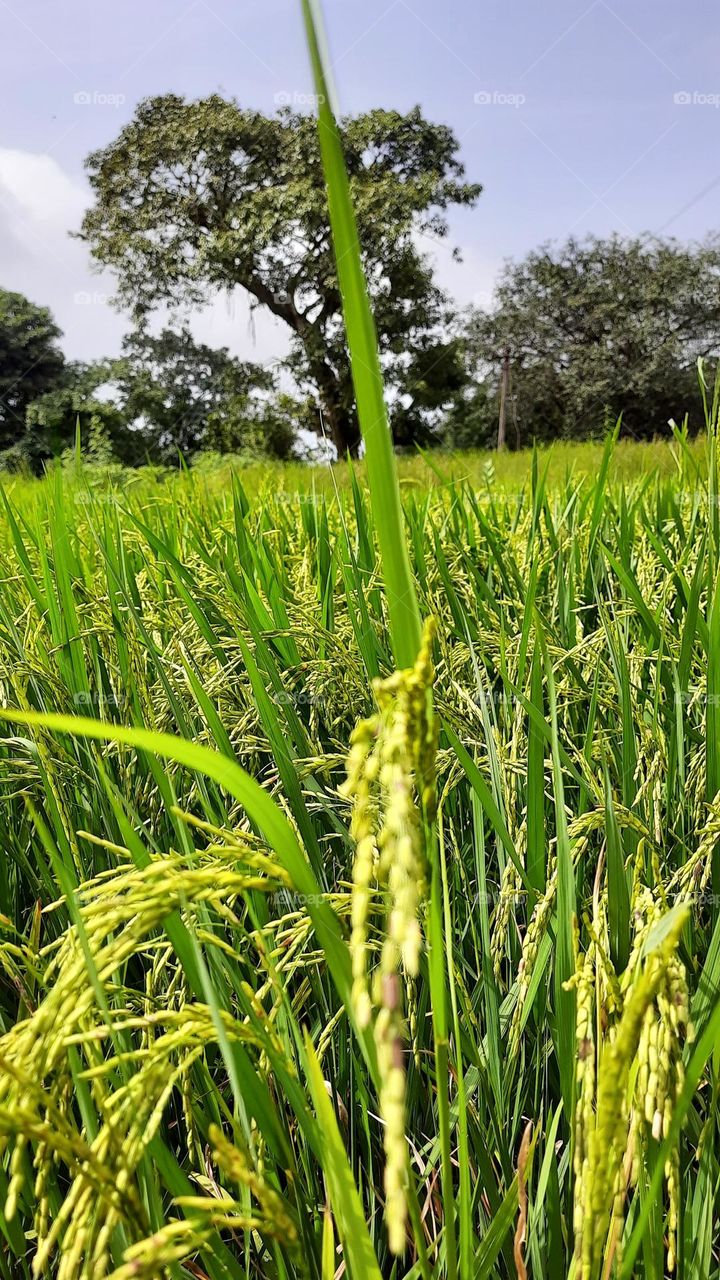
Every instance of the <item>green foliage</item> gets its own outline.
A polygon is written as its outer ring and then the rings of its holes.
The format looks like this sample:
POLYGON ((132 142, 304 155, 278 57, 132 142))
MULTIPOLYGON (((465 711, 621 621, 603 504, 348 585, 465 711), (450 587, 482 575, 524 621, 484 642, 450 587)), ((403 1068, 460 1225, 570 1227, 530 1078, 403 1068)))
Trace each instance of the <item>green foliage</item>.
MULTIPOLYGON (((447 410, 457 404, 463 393, 467 394, 468 380, 462 343, 456 338, 441 340, 431 338, 422 342, 409 355, 405 365, 401 384, 402 394, 399 401, 391 410, 391 423, 394 442, 399 447, 437 444, 442 426, 447 420, 447 410)), ((462 443, 453 439, 454 447, 463 448, 462 443)), ((482 438, 475 436, 472 443, 478 444, 482 438)), ((450 436, 445 426, 444 439, 450 436)))
POLYGON ((234 453, 248 460, 261 458, 288 459, 293 457, 298 447, 298 432, 303 426, 303 409, 291 395, 276 392, 263 400, 250 390, 242 394, 235 394, 209 415, 205 446, 223 453, 234 453))
MULTIPOLYGON (((290 365, 302 390, 310 390, 323 407, 325 432, 342 453, 357 450, 359 439, 314 119, 284 109, 273 119, 215 95, 191 103, 171 94, 146 100, 114 141, 88 158, 88 172, 96 201, 85 217, 82 234, 96 259, 118 272, 120 297, 142 317, 158 305, 199 303, 218 290, 239 286, 289 328, 292 344, 290 365)), ((391 384, 403 387, 403 364, 438 334, 448 307, 417 247, 417 232, 447 235, 447 212, 452 206, 473 204, 481 188, 465 181, 455 137, 447 127, 430 124, 417 107, 406 114, 378 109, 342 123, 342 142, 384 363, 391 384)))
MULTIPOLYGON (((156 335, 142 328, 125 337, 121 359, 112 363, 110 375, 118 390, 120 406, 126 422, 134 425, 149 455, 162 461, 176 461, 179 453, 188 458, 205 447, 233 451, 243 447, 245 432, 262 445, 263 413, 271 414, 258 394, 274 389, 273 375, 261 366, 235 359, 226 348, 214 348, 195 340, 186 325, 176 329, 166 328, 156 335)), ((264 445, 267 455, 287 456, 288 450, 276 423, 269 423, 264 445)))
POLYGON ((143 442, 127 430, 125 416, 112 399, 102 398, 98 393, 99 388, 110 379, 109 363, 84 364, 78 362, 66 365, 62 384, 43 394, 29 404, 26 411, 26 432, 22 442, 22 452, 32 469, 38 471, 44 461, 61 455, 64 450, 73 447, 77 430, 90 458, 95 461, 100 447, 107 458, 133 465, 143 461, 143 442))
POLYGON ((61 333, 47 308, 37 306, 20 294, 0 289, 0 458, 5 450, 21 445, 26 430, 26 411, 29 404, 39 396, 60 386, 64 380, 65 362, 58 344, 61 333))
MULTIPOLYGON (((346 934, 351 913, 349 807, 339 791, 352 726, 372 709, 371 677, 392 670, 390 632, 363 472, 263 466, 230 475, 226 465, 216 473, 116 474, 92 468, 11 486, 11 510, 0 521, 0 678, 6 707, 95 716, 128 728, 125 742, 83 738, 40 726, 8 725, 0 742, 0 832, 5 853, 0 889, 2 988, 2 1063, 29 1064, 23 1103, 50 1125, 29 1138, 18 1210, 0 1255, 14 1280, 33 1253, 32 1220, 46 1203, 52 1225, 73 1184, 87 1188, 94 1240, 113 1208, 113 1186, 123 1168, 132 1188, 102 1276, 122 1267, 125 1248, 151 1257, 176 1221, 190 1220, 194 1250, 177 1275, 257 1276, 317 1276, 325 1229, 324 1197, 350 1196, 335 1228, 336 1245, 353 1200, 332 1130, 315 1120, 318 1095, 301 1032, 306 1027, 317 1053, 381 1274, 392 1275, 382 1222, 382 1137, 375 1084, 334 982, 343 967, 326 959, 311 914, 322 900, 346 934), (173 1202, 212 1195, 208 1177, 243 1204, 210 1150, 209 1129, 218 1119, 301 1232, 302 1255, 277 1242, 268 1213, 246 1245, 215 1222, 217 1211, 173 1202), (284 810, 305 851, 287 889, 272 822, 231 789, 238 762, 284 810), (211 980, 248 1115, 237 1109, 216 1026, 194 957, 197 946, 211 980), (36 915, 59 897, 64 878, 74 886, 106 1012, 76 946, 71 901, 36 915), (66 1138, 85 1160, 96 1131, 110 1181, 89 1184, 67 1164, 66 1138), (163 764, 131 745, 137 724, 170 735, 163 764)), ((517 1153, 526 1118, 535 1126, 526 1255, 535 1275, 567 1275, 572 1248, 574 1184, 567 1113, 558 1111, 561 1087, 553 945, 559 925, 551 871, 563 802, 583 955, 600 927, 622 963, 637 926, 638 884, 660 905, 686 897, 692 911, 682 945, 699 1045, 717 1000, 718 934, 707 876, 720 829, 717 804, 706 800, 708 598, 708 461, 680 440, 674 450, 619 443, 603 475, 602 452, 591 445, 539 455, 534 472, 528 454, 498 458, 492 480, 482 458, 448 458, 437 474, 418 458, 401 460, 404 510, 422 613, 439 619, 435 700, 443 727, 438 765, 443 861, 439 870, 441 974, 422 963, 408 1043, 407 1132, 421 1156, 410 1168, 424 1214, 395 1275, 408 1276, 423 1243, 431 1276, 447 1276, 442 1223, 451 1202, 472 1272, 516 1280, 511 1244, 517 1218, 517 1153), (447 991, 447 1113, 442 1130, 430 983, 447 991), (630 874, 632 912, 608 911, 606 885, 620 883, 622 860, 630 874), (634 790, 628 806, 626 746, 635 742, 634 790), (557 725, 542 650, 543 635, 551 658, 557 725), (622 640, 626 668, 614 664, 608 637, 622 640), (531 883, 507 879, 513 854, 531 883), (451 1184, 439 1193, 444 1153, 449 1153, 451 1184), (541 927, 536 901, 551 903, 541 927)), ((703 1065, 681 1130, 680 1268, 692 1254, 718 1280, 711 1223, 720 1206, 713 1068, 703 1065)), ((6 1173, 18 1128, 15 1102, 0 1110, 6 1173)), ((597 963, 598 1034, 615 1013, 597 963)), ((663 1247, 663 1185, 644 1236, 663 1247)), ((379 900, 370 917, 373 947, 384 916, 379 900)), ((645 1192, 630 1192, 630 1235, 645 1192)))
MULTIPOLYGON (((452 402, 444 418, 442 429, 442 439, 445 446, 452 449, 463 450, 483 448, 487 449, 494 448, 498 431, 498 395, 488 379, 467 386, 452 402)), ((515 440, 511 429, 511 444, 515 440)))
POLYGON ((694 369, 699 356, 717 356, 720 349, 720 243, 716 238, 691 246, 645 237, 627 240, 617 236, 605 240, 593 238, 535 250, 521 263, 507 265, 496 290, 491 312, 474 314, 468 340, 476 376, 487 379, 496 396, 504 353, 510 356, 508 443, 515 443, 514 417, 522 444, 555 438, 597 437, 622 414, 624 431, 642 440, 667 433, 670 417, 679 422, 688 411, 694 431, 705 423, 694 369))

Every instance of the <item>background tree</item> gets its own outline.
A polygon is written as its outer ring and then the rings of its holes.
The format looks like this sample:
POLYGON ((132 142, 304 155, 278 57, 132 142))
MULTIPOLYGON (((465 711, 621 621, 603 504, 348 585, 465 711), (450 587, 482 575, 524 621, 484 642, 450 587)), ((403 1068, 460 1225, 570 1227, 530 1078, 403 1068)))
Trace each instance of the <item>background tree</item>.
POLYGON ((161 460, 177 461, 178 451, 187 457, 206 447, 218 447, 218 425, 224 413, 237 423, 243 413, 252 419, 260 412, 257 393, 272 392, 275 381, 270 371, 258 365, 239 361, 225 348, 215 348, 196 342, 186 325, 177 329, 166 328, 156 335, 142 328, 127 336, 123 342, 122 357, 112 364, 112 378, 118 389, 119 399, 126 422, 134 424, 149 454, 161 460), (207 439, 210 421, 214 423, 213 441, 207 439))
POLYGON ((93 363, 73 362, 65 365, 62 382, 30 403, 26 411, 26 430, 21 444, 23 459, 35 470, 39 470, 43 461, 57 456, 73 445, 79 426, 83 447, 92 439, 104 438, 108 452, 115 460, 136 466, 145 460, 146 452, 140 435, 128 429, 125 416, 114 400, 103 395, 99 389, 111 379, 111 361, 93 363))
POLYGON ((287 460, 296 456, 298 432, 304 424, 301 404, 284 392, 268 398, 261 398, 249 392, 236 394, 209 415, 205 444, 206 449, 224 453, 236 453, 248 458, 270 458, 287 460))
MULTIPOLYGON (((702 420, 695 370, 697 357, 717 356, 720 344, 720 240, 686 246, 649 237, 625 239, 615 236, 609 239, 570 240, 559 248, 544 246, 518 264, 506 264, 489 313, 474 313, 467 338, 474 377, 497 389, 505 347, 510 351, 511 394, 522 444, 559 437, 584 437, 598 434, 622 412, 625 431, 643 439, 665 431, 670 417, 681 419, 687 411, 696 427, 702 420)), ((514 427, 509 419, 508 444, 514 444, 514 427)))
MULTIPOLYGON (((217 289, 245 288, 256 306, 263 306, 287 325, 292 336, 292 368, 302 392, 313 390, 322 405, 324 429, 340 451, 356 452, 360 441, 341 317, 341 305, 327 220, 326 200, 314 119, 285 110, 272 119, 215 95, 192 103, 171 94, 143 101, 115 141, 89 157, 87 167, 96 202, 84 218, 82 234, 97 261, 117 271, 120 298, 140 319, 159 304, 199 304, 217 289)), ((448 305, 416 243, 418 232, 446 236, 448 207, 474 204, 482 188, 465 182, 456 139, 449 128, 425 121, 418 107, 406 115, 378 109, 343 122, 343 142, 386 371, 391 382, 402 377, 402 357, 441 331, 448 305)))
POLYGON ((395 405, 391 407, 391 420, 394 439, 398 446, 407 447, 418 444, 429 445, 438 442, 438 432, 443 420, 443 414, 462 392, 468 381, 462 343, 456 338, 445 340, 430 337, 420 341, 410 353, 403 367, 400 382, 402 394, 395 405))
MULTIPOLYGON (((498 397, 490 379, 475 383, 469 382, 454 399, 445 415, 442 428, 442 442, 445 447, 456 450, 482 449, 487 450, 495 448, 498 431, 498 397)), ((514 439, 511 432, 511 444, 514 439)))
POLYGON ((39 396, 61 384, 65 375, 65 360, 58 343, 62 333, 48 309, 34 304, 21 294, 0 289, 0 453, 21 443, 26 431, 26 411, 29 404, 39 396))

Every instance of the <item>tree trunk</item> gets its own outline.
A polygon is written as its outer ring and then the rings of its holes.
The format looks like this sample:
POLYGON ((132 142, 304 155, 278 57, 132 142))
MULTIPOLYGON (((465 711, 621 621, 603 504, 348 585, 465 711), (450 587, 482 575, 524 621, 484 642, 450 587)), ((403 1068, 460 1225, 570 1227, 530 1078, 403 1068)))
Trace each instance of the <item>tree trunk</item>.
POLYGON ((257 274, 251 273, 238 281, 276 316, 284 321, 297 336, 304 347, 308 371, 318 390, 322 416, 322 429, 318 434, 323 435, 334 444, 339 458, 346 456, 357 457, 361 442, 361 435, 354 407, 354 397, 349 372, 345 383, 336 373, 327 356, 327 350, 322 332, 316 321, 310 321, 298 308, 291 294, 274 294, 257 274))
POLYGON ((323 394, 321 405, 321 411, 323 420, 324 434, 335 446, 339 460, 348 455, 353 458, 358 458, 361 441, 361 434, 354 414, 349 414, 335 403, 328 402, 323 394))
POLYGON ((358 456, 362 437, 360 431, 356 413, 352 401, 352 394, 350 388, 344 387, 329 364, 323 361, 310 368, 312 375, 318 386, 322 427, 321 434, 334 445, 339 459, 349 455, 354 458, 358 456))

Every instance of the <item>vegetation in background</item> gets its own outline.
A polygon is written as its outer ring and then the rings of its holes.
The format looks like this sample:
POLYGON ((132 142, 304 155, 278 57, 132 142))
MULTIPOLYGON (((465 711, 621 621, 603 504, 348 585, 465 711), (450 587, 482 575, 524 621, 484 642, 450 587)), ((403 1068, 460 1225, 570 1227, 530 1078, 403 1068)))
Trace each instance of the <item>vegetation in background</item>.
MULTIPOLYGON (((143 101, 115 141, 88 159, 88 173, 96 201, 84 218, 82 234, 96 260, 117 272, 120 299, 142 317, 163 304, 182 305, 204 301, 218 291, 238 287, 287 326, 292 341, 290 367, 303 393, 310 390, 322 408, 324 424, 315 419, 315 429, 333 441, 340 455, 356 453, 360 443, 314 118, 284 109, 272 119, 215 95, 192 103, 172 94, 143 101)), ((387 381, 412 396, 416 414, 452 398, 457 368, 448 358, 443 331, 448 305, 417 242, 418 232, 447 236, 447 213, 453 206, 474 204, 481 187, 465 180, 455 137, 447 127, 431 124, 417 108, 405 115, 379 109, 342 122, 342 136, 387 381)))
POLYGON ((278 413, 269 394, 275 392, 275 380, 271 371, 257 364, 238 360, 225 348, 213 348, 195 341, 186 325, 176 329, 164 328, 158 335, 140 329, 125 337, 121 358, 108 368, 109 380, 117 387, 119 404, 126 421, 136 423, 149 457, 175 462, 179 454, 189 458, 204 449, 218 448, 224 452, 239 452, 257 440, 259 453, 279 457, 291 456, 293 445, 293 418, 286 408, 283 433, 278 428, 278 413))
MULTIPOLYGON (((410 346, 392 353, 394 393, 389 406, 394 442, 400 448, 441 446, 445 451, 496 447, 500 406, 505 382, 505 443, 510 450, 555 440, 601 439, 622 414, 622 434, 641 440, 669 436, 669 419, 681 422, 687 413, 691 434, 703 429, 704 411, 695 371, 696 359, 718 355, 720 316, 717 303, 718 249, 714 241, 686 248, 672 241, 570 241, 564 248, 538 250, 521 263, 508 265, 490 310, 470 313, 464 334, 456 322, 416 333, 410 346)), ((103 436, 112 459, 127 464, 193 462, 204 452, 287 458, 295 451, 309 456, 312 434, 330 434, 327 415, 319 419, 317 394, 291 359, 298 380, 285 383, 271 370, 194 340, 183 321, 156 333, 141 327, 126 337, 121 358, 88 364, 65 362, 57 345, 60 334, 48 313, 16 294, 5 294, 5 330, 0 367, 5 369, 5 392, 0 397, 5 447, 0 453, 0 463, 6 470, 28 465, 35 470, 73 444, 79 424, 83 443, 103 436)), ((334 358, 354 407, 349 361, 339 332, 334 358)))
POLYGON ((595 437, 622 415, 624 431, 641 440, 664 434, 671 417, 680 422, 688 412, 695 432, 704 427, 703 403, 697 389, 696 366, 697 358, 716 357, 720 348, 720 241, 716 235, 703 244, 683 245, 674 240, 612 238, 569 239, 563 246, 545 246, 518 263, 508 263, 495 291, 491 309, 476 312, 468 333, 468 350, 473 376, 455 417, 460 425, 484 406, 482 379, 489 381, 493 406, 484 435, 475 434, 472 445, 490 444, 497 436, 499 388, 506 367, 508 383, 507 440, 511 448, 549 439, 595 437))
POLYGON ((25 416, 26 430, 4 463, 8 469, 28 467, 36 473, 69 448, 74 448, 78 431, 88 463, 111 461, 131 466, 143 464, 148 458, 148 443, 142 433, 129 430, 127 416, 114 397, 105 393, 109 375, 109 362, 66 362, 59 383, 28 404, 25 416))
MULTIPOLYGON (((561 442, 519 452, 469 451, 434 453, 417 451, 396 457, 401 489, 406 499, 444 488, 450 481, 471 486, 484 503, 494 497, 513 502, 526 490, 534 457, 551 490, 569 483, 581 486, 592 482, 604 459, 604 444, 590 441, 581 443, 561 442)), ((355 482, 367 486, 367 470, 364 458, 353 463, 352 471, 342 462, 309 463, 301 460, 286 462, 208 450, 197 457, 191 470, 202 477, 202 492, 217 501, 239 481, 253 506, 272 496, 280 503, 311 500, 314 493, 330 500, 336 493, 348 494, 355 482)), ((92 493, 117 495, 116 488, 134 495, 138 503, 187 502, 187 471, 186 467, 148 464, 128 469, 118 465, 100 438, 105 451, 94 446, 92 440, 83 445, 80 461, 84 483, 92 493)), ((617 441, 608 465, 609 482, 641 482, 651 475, 671 480, 678 475, 677 450, 674 441, 647 444, 626 439, 617 441)), ((54 466, 42 480, 16 474, 3 477, 4 489, 13 502, 29 513, 44 509, 56 482, 54 466)), ((706 442, 702 439, 686 439, 684 446, 702 484, 707 482, 706 442)), ((68 480, 77 474, 77 451, 72 447, 63 454, 62 468, 68 480)))
POLYGON ((8 449, 18 445, 25 433, 27 406, 36 398, 62 381, 65 365, 64 357, 58 344, 61 334, 48 309, 33 304, 21 294, 0 289, 0 456, 8 449))
POLYGON ((20 294, 4 295, 8 336, 0 355, 0 368, 5 368, 4 429, 5 448, 0 451, 1 469, 41 471, 44 465, 74 446, 78 434, 88 462, 106 460, 135 467, 147 462, 172 464, 208 451, 254 457, 288 458, 294 454, 300 430, 309 423, 306 406, 279 388, 271 369, 234 358, 226 348, 215 348, 195 341, 185 323, 155 334, 139 329, 125 337, 121 357, 88 363, 66 362, 55 343, 60 333, 46 310, 34 308, 20 294))

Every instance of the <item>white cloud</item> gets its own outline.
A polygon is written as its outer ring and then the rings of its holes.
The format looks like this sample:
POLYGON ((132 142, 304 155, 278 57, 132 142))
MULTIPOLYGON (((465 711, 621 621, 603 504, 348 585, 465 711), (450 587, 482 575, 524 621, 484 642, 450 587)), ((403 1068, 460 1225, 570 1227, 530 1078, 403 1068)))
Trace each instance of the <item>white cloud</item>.
POLYGON ((0 148, 0 185, 23 214, 36 226, 45 226, 55 229, 79 224, 86 202, 85 193, 63 171, 57 162, 50 156, 0 148))
MULTIPOLYGON (((90 197, 87 188, 70 177, 52 156, 0 148, 0 286, 26 294, 34 303, 49 306, 64 333, 63 348, 69 358, 92 359, 119 353, 122 337, 132 325, 128 316, 117 312, 110 303, 115 287, 111 273, 94 273, 87 247, 69 234, 78 229, 90 197)), ((211 305, 187 314, 194 336, 210 345, 227 346, 240 357, 265 363, 285 354, 288 344, 285 326, 260 310, 251 316, 248 299, 239 290, 215 299, 211 305)), ((155 320, 159 327, 168 318, 161 311, 155 320)))
POLYGON ((35 303, 49 306, 64 333, 63 347, 69 357, 90 359, 117 352, 127 322, 107 304, 114 287, 110 277, 93 273, 86 247, 70 237, 70 232, 78 229, 88 198, 86 190, 65 173, 53 156, 0 148, 0 285, 24 293, 35 303))

